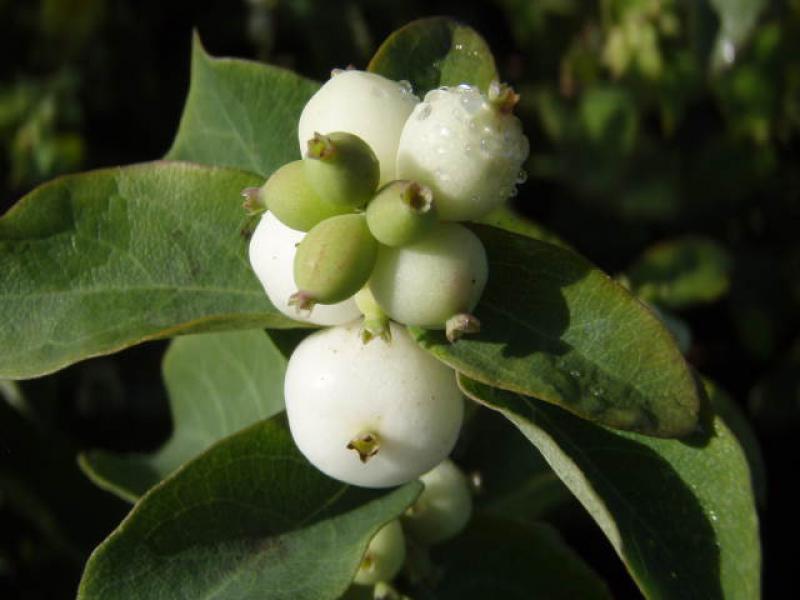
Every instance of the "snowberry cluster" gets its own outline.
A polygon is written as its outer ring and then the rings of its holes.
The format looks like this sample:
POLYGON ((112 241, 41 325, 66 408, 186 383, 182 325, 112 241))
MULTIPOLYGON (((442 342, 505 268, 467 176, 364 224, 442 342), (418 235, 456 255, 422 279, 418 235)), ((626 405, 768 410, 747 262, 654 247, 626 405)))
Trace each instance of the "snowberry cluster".
POLYGON ((454 221, 478 219, 511 196, 529 147, 518 120, 510 113, 517 96, 508 88, 494 83, 486 96, 470 85, 432 90, 421 103, 407 83, 398 83, 371 73, 352 70, 337 72, 306 104, 298 126, 302 158, 279 168, 262 187, 245 190, 247 207, 266 210, 251 238, 250 260, 273 305, 292 318, 335 327, 312 334, 298 346, 290 359, 285 382, 285 398, 291 431, 300 450, 324 473, 349 483, 370 487, 388 487, 412 480, 439 464, 453 448, 462 424, 463 402, 451 370, 418 347, 402 325, 445 329, 450 341, 478 329, 479 323, 471 314, 487 282, 488 268, 485 250, 477 236, 454 221))
MULTIPOLYGON (((245 190, 247 208, 264 212, 250 242, 250 261, 272 303, 288 317, 330 327, 308 336, 292 353, 285 377, 285 400, 290 428, 297 446, 314 465, 332 477, 362 487, 389 487, 421 477, 430 484, 406 519, 407 529, 424 543, 434 543, 457 532, 467 520, 471 506, 464 478, 452 463, 443 463, 455 444, 463 419, 463 401, 452 370, 418 347, 403 325, 445 330, 451 342, 480 328, 471 312, 479 301, 488 277, 487 256, 480 240, 458 221, 477 220, 513 195, 529 147, 518 120, 510 112, 517 98, 509 88, 493 84, 487 96, 474 86, 445 87, 429 92, 421 103, 409 86, 364 71, 338 71, 308 102, 301 115, 298 134, 302 158, 278 169, 262 187, 245 190)), ((367 559, 358 576, 366 583, 390 578, 403 562, 394 552, 392 561, 367 559)), ((400 528, 390 525, 375 537, 366 557, 376 556, 403 545, 400 528)))

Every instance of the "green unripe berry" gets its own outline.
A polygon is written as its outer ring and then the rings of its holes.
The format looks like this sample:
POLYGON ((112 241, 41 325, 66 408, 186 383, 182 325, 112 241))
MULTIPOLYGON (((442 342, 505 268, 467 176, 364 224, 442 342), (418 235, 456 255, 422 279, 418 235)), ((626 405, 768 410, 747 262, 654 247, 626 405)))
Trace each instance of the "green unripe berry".
POLYGON ((378 161, 369 145, 356 135, 344 132, 335 132, 325 135, 317 133, 308 142, 308 149, 304 163, 309 184, 325 201, 355 209, 363 207, 372 197, 377 187, 380 175, 380 167, 378 161))
POLYGON ((399 521, 395 519, 379 530, 370 542, 354 579, 354 583, 362 585, 373 585, 377 583, 390 581, 398 574, 404 563, 406 553, 404 535, 399 521))
POLYGON ((419 478, 426 487, 416 501, 408 510, 404 518, 404 527, 418 542, 425 544, 435 544, 446 540, 461 532, 468 522, 472 512, 472 497, 466 477, 454 463, 448 459, 419 478))
POLYGON ((430 189, 415 182, 401 180, 393 182, 382 188, 368 206, 366 212, 368 225, 374 237, 382 244, 393 247, 403 246, 418 240, 428 232, 438 220, 433 201, 433 195, 430 189))
POLYGON ((381 246, 369 285, 375 298, 383 310, 394 320, 401 323, 433 329, 448 329, 448 337, 453 341, 461 333, 475 332, 480 324, 469 314, 478 303, 488 278, 488 262, 482 242, 468 229, 458 224, 446 223, 437 225, 419 241, 400 248, 381 246))
POLYGON ((323 220, 333 216, 353 212, 350 208, 346 206, 325 201, 316 193, 308 183, 304 168, 303 161, 297 160, 284 165, 274 172, 259 191, 260 200, 284 225, 299 231, 308 231, 323 220))
POLYGON ((347 299, 363 287, 369 278, 376 260, 378 244, 369 231, 364 214, 337 215, 319 223, 307 234, 298 247, 294 262, 294 279, 300 290, 292 298, 290 303, 302 309, 312 309, 315 303, 332 304, 347 299))

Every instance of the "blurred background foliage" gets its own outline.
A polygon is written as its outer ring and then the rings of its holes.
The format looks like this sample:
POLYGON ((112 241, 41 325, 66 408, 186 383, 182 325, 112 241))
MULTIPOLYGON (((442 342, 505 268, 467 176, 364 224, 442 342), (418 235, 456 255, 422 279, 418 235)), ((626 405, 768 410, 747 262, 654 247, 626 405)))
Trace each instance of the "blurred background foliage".
MULTIPOLYGON (((517 210, 538 221, 656 307, 695 366, 729 392, 754 427, 767 460, 768 496, 762 507, 766 596, 785 591, 793 567, 780 550, 783 529, 799 499, 787 481, 798 467, 794 439, 800 411, 800 0, 242 0, 226 2, 131 0, 0 0, 0 213, 40 182, 66 172, 158 158, 169 148, 187 88, 191 30, 196 27, 212 54, 248 57, 288 67, 320 80, 334 67, 363 67, 382 40, 394 29, 420 16, 448 13, 482 32, 496 55, 500 72, 523 96, 518 110, 532 144, 527 181, 514 201, 517 210)), ((166 344, 154 343, 116 355, 84 362, 53 376, 16 385, 0 381, 0 597, 71 597, 87 554, 120 519, 127 507, 89 485, 75 467, 75 452, 92 446, 120 451, 153 449, 169 435, 170 423, 158 366, 166 344)), ((577 507, 549 513, 571 543, 609 579, 618 597, 637 597, 606 542, 577 507)), ((555 482, 546 499, 565 496, 555 482)))

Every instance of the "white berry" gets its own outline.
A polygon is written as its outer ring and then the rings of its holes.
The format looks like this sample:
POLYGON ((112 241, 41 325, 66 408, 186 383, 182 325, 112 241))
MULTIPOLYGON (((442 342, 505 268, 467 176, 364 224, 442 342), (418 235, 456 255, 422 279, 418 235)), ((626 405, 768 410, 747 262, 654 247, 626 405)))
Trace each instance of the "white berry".
POLYGON ((387 582, 391 580, 398 574, 404 563, 406 554, 404 533, 399 522, 396 518, 380 529, 370 542, 354 579, 354 583, 362 585, 374 585, 380 582, 387 582))
POLYGON ((402 326, 390 323, 391 341, 376 337, 366 344, 362 342, 359 322, 315 332, 300 343, 290 358, 286 372, 284 394, 289 424, 295 443, 308 460, 327 475, 345 482, 365 487, 387 487, 402 484, 415 479, 443 460, 453 448, 460 430, 463 414, 463 399, 456 384, 454 372, 419 347, 402 326))
POLYGON ((404 124, 419 100, 412 92, 409 85, 393 81, 376 74, 357 70, 346 70, 334 75, 314 95, 305 106, 300 118, 298 136, 301 154, 305 155, 308 141, 317 133, 347 132, 358 136, 370 146, 380 163, 380 185, 395 179, 395 164, 399 140, 404 124))
POLYGON ((415 504, 409 509, 404 517, 404 524, 409 533, 419 542, 425 544, 433 544, 441 542, 454 536, 463 530, 469 520, 472 510, 472 497, 466 477, 450 459, 444 461, 432 470, 420 477, 425 487, 415 504))
POLYGON ((306 233, 289 228, 278 220, 271 212, 267 212, 262 217, 251 238, 249 249, 250 263, 272 304, 282 313, 290 318, 319 325, 337 325, 356 320, 361 314, 352 298, 336 304, 315 306, 312 311, 299 311, 296 307, 289 305, 289 299, 298 289, 294 279, 294 260, 298 245, 304 237, 306 233))
POLYGON ((450 223, 437 225, 419 241, 400 248, 381 247, 369 284, 375 299, 387 315, 401 323, 434 329, 443 329, 447 320, 457 314, 471 312, 480 298, 488 278, 488 262, 482 242, 470 231, 461 225, 450 223))
POLYGON ((517 118, 488 99, 475 86, 461 85, 429 91, 423 102, 417 105, 402 132, 397 155, 397 178, 414 180, 426 185, 432 189, 440 219, 448 221, 458 221, 478 219, 500 205, 515 192, 515 187, 525 175, 521 168, 528 155, 529 145, 517 118))

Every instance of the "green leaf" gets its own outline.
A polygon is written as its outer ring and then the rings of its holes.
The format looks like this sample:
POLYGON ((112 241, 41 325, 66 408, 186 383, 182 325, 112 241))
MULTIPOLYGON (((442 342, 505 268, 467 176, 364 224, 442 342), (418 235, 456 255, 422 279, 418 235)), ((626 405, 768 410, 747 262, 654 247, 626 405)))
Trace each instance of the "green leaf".
POLYGON ((432 560, 443 576, 429 592, 429 597, 439 600, 483 600, 489 598, 502 598, 506 600, 538 598, 571 600, 608 599, 613 598, 605 584, 560 537, 555 529, 545 524, 530 525, 505 519, 477 517, 467 530, 447 544, 435 547, 432 552, 432 560))
POLYGON ((319 87, 318 83, 301 77, 287 70, 244 60, 213 58, 205 52, 198 36, 194 37, 190 88, 176 137, 166 159, 185 160, 212 165, 235 167, 266 177, 283 164, 301 158, 297 139, 297 125, 304 105, 319 87))
POLYGON ((766 505, 767 489, 766 466, 760 445, 747 417, 730 395, 717 384, 706 378, 702 378, 705 389, 715 413, 723 420, 725 424, 737 438, 747 459, 751 475, 753 490, 758 505, 762 507, 766 505))
POLYGON ((557 235, 539 223, 516 212, 507 206, 507 204, 504 204, 499 207, 475 222, 487 225, 513 233, 566 248, 571 247, 557 235))
POLYGON ((257 327, 284 327, 296 325, 273 308, 251 270, 246 255, 247 241, 240 231, 243 221, 239 193, 242 188, 259 182, 254 176, 234 170, 178 163, 158 162, 119 168, 113 168, 60 178, 35 189, 0 219, 0 377, 25 378, 45 374, 92 356, 110 353, 147 340, 188 332, 257 327))
POLYGON ((649 248, 630 269, 627 274, 633 291, 644 300, 673 309, 679 309, 698 304, 714 302, 727 293, 730 285, 731 258, 723 247, 713 240, 699 237, 688 237, 657 244, 649 248))
POLYGON ((174 339, 163 359, 163 373, 170 400, 174 429, 171 439, 155 454, 118 455, 102 451, 94 451, 80 456, 80 464, 84 471, 95 483, 127 500, 134 501, 154 485, 220 439, 283 410, 283 381, 287 360, 262 330, 201 334, 174 339))
POLYGON ((607 425, 663 437, 683 435, 695 429, 699 400, 695 379, 671 336, 656 316, 624 289, 583 258, 566 249, 488 227, 474 227, 486 247, 490 268, 489 282, 475 313, 482 323, 481 334, 466 336, 454 344, 448 343, 442 332, 410 328, 419 343, 448 365, 483 383, 529 395, 561 406, 578 415, 607 425))
POLYGON ((382 44, 369 64, 368 70, 397 81, 406 80, 412 84, 416 94, 422 97, 430 90, 442 86, 453 86, 464 83, 473 84, 486 91, 490 82, 497 77, 494 58, 485 40, 472 28, 446 17, 431 17, 414 21, 392 33, 382 44))
POLYGON ((760 557, 758 525, 747 462, 738 442, 719 418, 708 424, 708 430, 683 441, 658 439, 608 429, 576 418, 557 408, 520 395, 485 386, 461 375, 458 382, 467 395, 507 416, 543 454, 550 464, 599 525, 647 598, 658 598, 751 600, 760 596, 760 557))
POLYGON ((422 486, 416 482, 388 492, 354 488, 326 477, 307 462, 295 447, 283 416, 276 416, 223 440, 144 495, 121 525, 89 558, 79 589, 78 599, 145 598, 149 600, 210 597, 315 600, 339 598, 349 586, 371 537, 382 525, 401 514, 416 498, 422 486))

